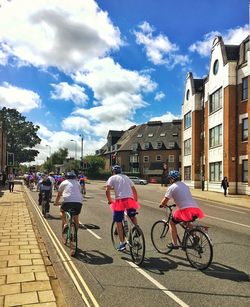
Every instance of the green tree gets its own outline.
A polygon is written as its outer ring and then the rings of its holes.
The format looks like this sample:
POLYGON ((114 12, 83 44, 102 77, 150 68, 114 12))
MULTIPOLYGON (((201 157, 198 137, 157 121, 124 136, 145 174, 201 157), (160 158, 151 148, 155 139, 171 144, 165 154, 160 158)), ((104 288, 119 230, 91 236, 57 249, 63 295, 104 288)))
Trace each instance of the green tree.
POLYGON ((59 148, 59 150, 53 153, 50 158, 46 159, 48 160, 44 162, 42 168, 47 171, 55 171, 55 165, 58 164, 63 164, 66 159, 66 158, 68 155, 68 149, 66 148, 59 148))
POLYGON ((99 174, 100 170, 103 169, 104 169, 105 163, 105 162, 104 158, 97 156, 93 155, 89 155, 85 157, 84 160, 86 160, 86 161, 88 165, 87 175, 93 178, 95 177, 95 175, 99 174))
POLYGON ((39 152, 38 150, 32 149, 42 141, 38 136, 37 133, 39 126, 35 125, 30 121, 26 121, 26 117, 24 116, 15 109, 10 109, 5 107, 0 110, 0 121, 2 122, 3 128, 7 135, 7 151, 13 153, 14 153, 14 158, 16 163, 26 162, 30 162, 35 160, 35 158, 39 152))

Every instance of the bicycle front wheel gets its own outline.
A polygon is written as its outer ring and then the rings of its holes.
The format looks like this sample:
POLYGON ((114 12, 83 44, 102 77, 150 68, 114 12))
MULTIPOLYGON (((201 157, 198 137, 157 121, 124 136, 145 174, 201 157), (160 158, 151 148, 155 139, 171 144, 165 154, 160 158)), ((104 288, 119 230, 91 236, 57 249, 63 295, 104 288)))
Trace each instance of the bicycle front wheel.
POLYGON ((111 240, 113 245, 116 251, 120 243, 119 237, 117 229, 116 222, 113 221, 111 225, 111 240))
POLYGON ((71 256, 75 256, 77 252, 77 231, 75 223, 71 223, 70 228, 70 254, 71 256))
POLYGON ((130 240, 129 238, 130 246, 130 251, 133 262, 138 265, 142 264, 143 261, 145 256, 145 240, 144 235, 141 229, 138 225, 134 225, 132 229, 130 235, 130 240))
POLYGON ((195 229, 191 229, 186 235, 186 238, 184 244, 187 258, 191 265, 195 268, 199 270, 203 270, 207 268, 208 268, 212 261, 213 255, 213 247, 211 241, 206 233, 200 229, 193 228, 195 229))
POLYGON ((169 225, 166 221, 160 220, 154 223, 151 229, 151 239, 152 243, 156 250, 160 253, 167 254, 171 252, 173 250, 170 248, 168 248, 168 244, 172 242, 171 235, 169 229, 169 225))

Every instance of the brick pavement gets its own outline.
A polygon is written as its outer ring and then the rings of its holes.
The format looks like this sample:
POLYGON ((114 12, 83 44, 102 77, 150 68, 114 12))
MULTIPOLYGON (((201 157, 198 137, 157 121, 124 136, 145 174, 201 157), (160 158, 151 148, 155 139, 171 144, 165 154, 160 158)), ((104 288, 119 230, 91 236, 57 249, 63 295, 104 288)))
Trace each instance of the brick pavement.
POLYGON ((62 297, 60 287, 55 282, 55 273, 52 273, 53 277, 52 279, 50 271, 54 272, 48 257, 46 257, 45 245, 41 241, 36 228, 32 224, 32 220, 29 213, 22 186, 16 185, 13 194, 6 190, 2 190, 0 200, 0 306, 6 307, 11 306, 45 306, 49 307, 58 306, 66 306, 62 297))

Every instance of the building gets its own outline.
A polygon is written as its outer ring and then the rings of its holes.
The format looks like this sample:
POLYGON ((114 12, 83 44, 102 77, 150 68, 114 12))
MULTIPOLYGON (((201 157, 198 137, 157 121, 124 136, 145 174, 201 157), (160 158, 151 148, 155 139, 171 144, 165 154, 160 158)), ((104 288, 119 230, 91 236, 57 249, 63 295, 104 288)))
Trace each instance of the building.
POLYGON ((223 41, 222 37, 216 37, 212 45, 210 64, 208 76, 203 79, 195 79, 191 72, 187 76, 184 101, 182 107, 183 124, 182 129, 182 170, 184 181, 191 187, 214 191, 222 191, 221 186, 221 180, 227 175, 229 182, 229 193, 234 194, 245 194, 250 195, 249 160, 250 151, 249 136, 249 123, 250 105, 248 101, 250 80, 250 63, 249 36, 239 45, 225 45, 223 41))
POLYGON ((164 167, 168 171, 175 169, 180 169, 181 165, 181 150, 180 146, 181 142, 181 120, 174 120, 173 122, 163 123, 160 121, 152 121, 145 124, 130 127, 127 131, 109 131, 107 138, 107 142, 101 149, 96 151, 96 154, 105 158, 106 164, 106 169, 110 171, 112 165, 116 164, 120 164, 125 173, 134 174, 138 174, 143 177, 149 179, 155 178, 160 182, 164 167))

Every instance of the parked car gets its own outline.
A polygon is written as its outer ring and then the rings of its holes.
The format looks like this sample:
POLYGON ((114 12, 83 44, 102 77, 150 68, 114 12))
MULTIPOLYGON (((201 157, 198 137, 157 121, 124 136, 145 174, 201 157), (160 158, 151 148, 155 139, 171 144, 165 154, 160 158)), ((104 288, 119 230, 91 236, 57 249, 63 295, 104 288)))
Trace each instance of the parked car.
POLYGON ((136 184, 146 185, 148 183, 147 180, 137 177, 133 176, 129 176, 130 179, 136 184))

